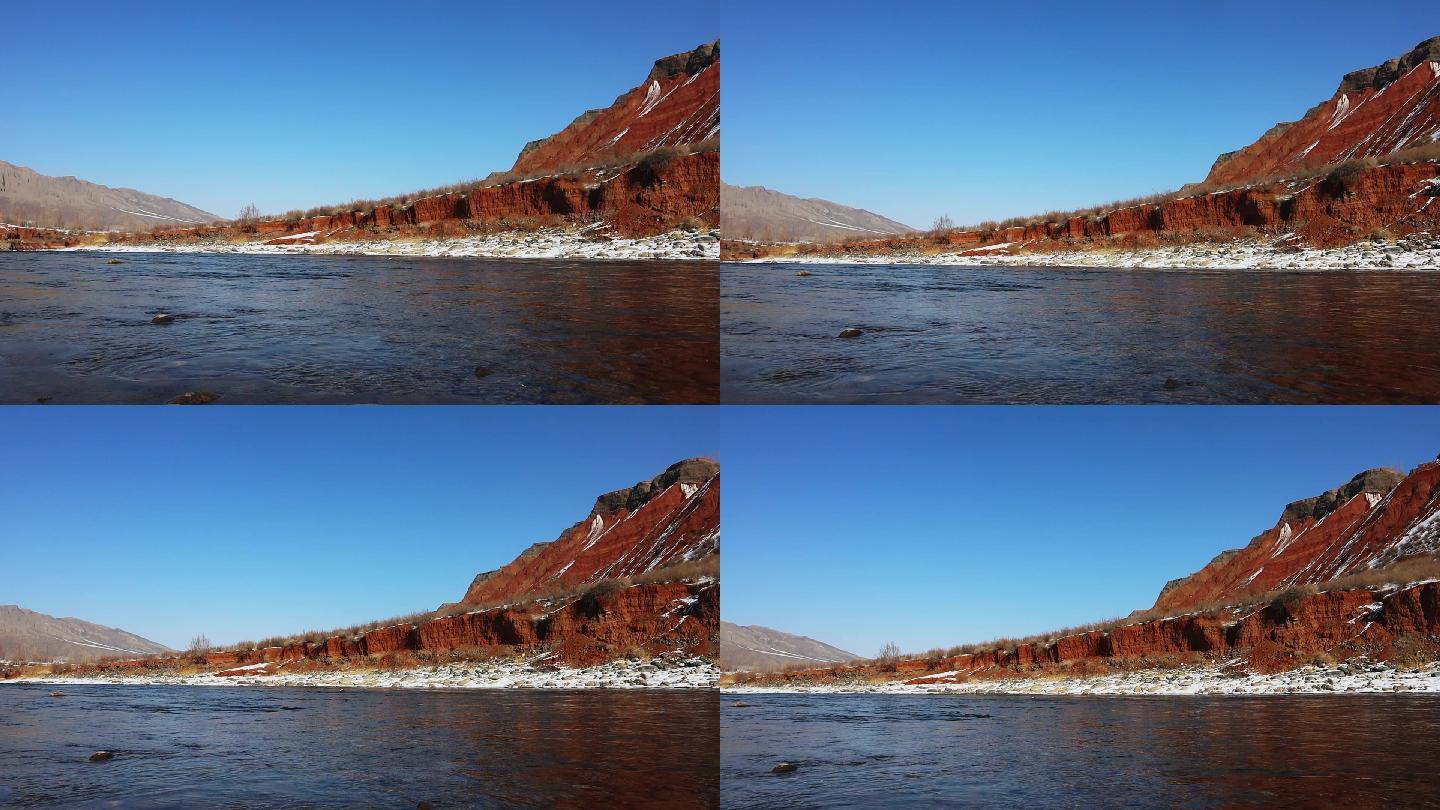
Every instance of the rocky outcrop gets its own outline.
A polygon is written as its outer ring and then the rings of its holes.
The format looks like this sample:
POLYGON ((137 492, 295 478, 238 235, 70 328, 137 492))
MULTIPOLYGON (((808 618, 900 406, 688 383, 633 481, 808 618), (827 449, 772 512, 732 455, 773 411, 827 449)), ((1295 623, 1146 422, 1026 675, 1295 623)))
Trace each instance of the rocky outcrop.
POLYGON ((380 205, 371 209, 287 220, 272 220, 207 227, 152 230, 148 232, 110 236, 109 241, 126 243, 177 242, 216 240, 252 240, 275 244, 312 244, 336 241, 360 241, 421 236, 441 238, 550 225, 563 225, 604 220, 618 236, 654 235, 689 224, 718 225, 719 152, 704 152, 654 159, 640 164, 554 177, 520 181, 420 199, 401 205, 380 205))
POLYGON ((643 84, 619 96, 609 107, 587 111, 558 133, 525 145, 511 171, 534 174, 556 171, 568 166, 595 166, 615 157, 661 148, 698 144, 718 137, 720 129, 720 49, 718 40, 685 53, 658 59, 643 84))
POLYGON ((532 554, 524 555, 469 587, 461 604, 484 604, 509 600, 523 594, 571 588, 609 578, 634 576, 719 552, 719 465, 707 459, 689 459, 676 463, 648 481, 599 496, 587 517, 532 554))
POLYGON ((92 665, 94 671, 169 670, 189 665, 214 669, 219 676, 260 675, 317 665, 330 666, 387 659, 401 664, 439 655, 491 657, 521 653, 543 657, 550 663, 584 667, 632 654, 656 655, 671 651, 710 657, 718 655, 719 585, 712 581, 638 584, 556 600, 540 600, 371 630, 351 636, 334 636, 316 641, 247 650, 108 661, 92 665))
MULTIPOLYGON (((987 231, 960 231, 938 236, 888 238, 806 247, 805 254, 819 256, 853 254, 885 255, 917 250, 975 255, 1086 249, 1135 249, 1197 241, 1221 241, 1264 234, 1282 240, 1282 245, 1325 247, 1347 244, 1382 230, 1396 236, 1440 229, 1440 165, 1429 162, 1380 166, 1314 179, 1284 181, 1225 191, 1184 196, 1162 202, 1116 210, 1097 217, 1075 217, 1062 222, 1042 222, 987 231)), ((758 251, 725 243, 725 258, 753 257, 769 251, 758 251)))
MULTIPOLYGON (((1195 242, 1221 242, 1237 238, 1270 237, 1282 248, 1336 247, 1370 236, 1401 237, 1418 232, 1440 232, 1440 153, 1440 36, 1425 41, 1401 58, 1346 75, 1334 97, 1310 110, 1300 121, 1278 124, 1252 145, 1219 157, 1202 186, 1186 188, 1162 200, 1059 221, 1035 221, 1011 227, 921 236, 866 239, 809 247, 803 252, 818 255, 856 254, 887 255, 917 252, 981 254, 1107 249, 1132 250, 1195 242)), ((722 259, 762 258, 779 251, 729 240, 722 244, 722 259)))
POLYGON ((1196 663, 1227 666, 1257 672, 1282 671, 1322 658, 1344 659, 1362 655, 1378 660, 1417 655, 1432 660, 1440 657, 1440 580, 1428 576, 1413 582, 1387 568, 1413 558, 1433 559, 1440 550, 1440 462, 1439 458, 1404 475, 1385 468, 1362 472, 1340 487, 1287 505, 1278 525, 1255 538, 1244 548, 1225 551, 1196 573, 1166 585, 1152 610, 1120 622, 1061 637, 956 655, 872 662, 854 666, 817 667, 761 676, 753 681, 776 684, 833 681, 904 681, 919 684, 1052 674, 1098 674, 1114 670, 1196 663), (1352 575, 1368 573, 1385 584, 1355 584, 1352 575))
POLYGON ((74 246, 82 243, 86 235, 66 231, 41 228, 0 225, 0 251, 53 249, 74 246))
POLYGON ((1368 470, 1337 489, 1287 505, 1274 526, 1257 536, 1243 548, 1221 555, 1198 571, 1164 588, 1152 610, 1171 612, 1187 611, 1199 605, 1238 600, 1248 595, 1285 588, 1326 583, 1337 578, 1388 566, 1407 558, 1440 552, 1440 463, 1423 464, 1407 476, 1390 469, 1368 470))
MULTIPOLYGON (((719 42, 657 61, 643 84, 621 95, 610 107, 588 111, 560 133, 527 145, 508 174, 467 190, 317 216, 235 222, 193 227, 169 219, 144 232, 108 235, 109 241, 133 244, 226 241, 257 241, 280 246, 417 237, 446 238, 550 226, 585 227, 606 236, 643 237, 681 228, 715 228, 719 226, 719 42)), ((29 239, 16 245, 20 250, 59 246, 29 239)))
POLYGON ((719 650, 719 586, 715 577, 676 569, 675 564, 714 558, 719 549, 719 465, 707 459, 685 459, 644 482, 599 496, 588 517, 549 542, 532 544, 506 567, 476 577, 463 601, 420 620, 254 649, 111 661, 95 665, 104 670, 206 668, 228 677, 261 675, 297 668, 381 661, 400 666, 425 659, 526 654, 556 664, 587 666, 627 655, 675 652, 715 658, 719 650))
POLYGON ((862 664, 858 666, 821 667, 766 674, 746 681, 752 684, 796 685, 841 681, 902 681, 914 684, 958 683, 970 680, 1059 675, 1091 675, 1126 669, 1204 663, 1255 672, 1281 672, 1320 659, 1342 660, 1363 655, 1378 660, 1389 660, 1419 648, 1426 655, 1440 655, 1440 583, 1429 582, 1396 588, 1348 590, 1310 594, 1253 607, 1231 608, 1146 621, 1064 637, 1047 643, 1034 643, 959 655, 862 664))
POLYGON ((1407 148, 1429 144, 1440 138, 1440 36, 1418 44, 1411 52, 1381 65, 1347 74, 1332 97, 1309 110, 1300 120, 1277 125, 1248 147, 1220 156, 1205 181, 1211 184, 1247 183, 1266 176, 1287 174, 1345 160, 1376 158, 1407 148))

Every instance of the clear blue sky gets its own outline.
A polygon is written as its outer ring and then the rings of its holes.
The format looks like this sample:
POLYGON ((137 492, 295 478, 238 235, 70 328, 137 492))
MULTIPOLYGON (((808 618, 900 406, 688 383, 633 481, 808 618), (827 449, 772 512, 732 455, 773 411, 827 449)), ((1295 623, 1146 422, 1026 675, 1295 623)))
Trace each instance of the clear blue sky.
POLYGON ((719 37, 719 14, 693 7, 662 8, 643 2, 487 2, 203 3, 147 2, 7 3, 4 59, 10 68, 0 134, 0 159, 50 175, 65 175, 175 198, 228 218, 252 201, 267 213, 392 195, 474 178, 509 168, 524 143, 554 133, 588 108, 602 106, 643 80, 654 60, 719 37))
POLYGON ((1048 631, 1150 607, 1166 580, 1191 573, 1224 549, 1243 545, 1276 522, 1286 502, 1322 493, 1367 468, 1390 465, 1406 471, 1440 454, 1440 408, 1218 407, 826 407, 726 407, 721 424, 727 483, 722 502, 724 619, 807 635, 867 656, 891 639, 907 651, 1048 631))
POLYGON ((353 624, 436 607, 461 596, 475 574, 507 563, 532 542, 550 540, 586 514, 599 494, 649 478, 683 457, 718 454, 716 410, 712 408, 532 407, 436 408, 170 408, 0 408, 0 442, 5 448, 5 471, 0 476, 0 603, 115 626, 172 646, 183 646, 197 632, 218 643, 353 624))
POLYGON ((1371 1, 1360 14, 1353 3, 1322 0, 1251 2, 970 3, 741 0, 728 4, 723 23, 726 46, 723 179, 867 208, 922 229, 944 212, 960 223, 1079 207, 1177 187, 1203 179, 1217 154, 1249 144, 1276 122, 1295 119, 1334 92, 1343 73, 1392 59, 1440 30, 1440 12, 1433 3, 1371 1))

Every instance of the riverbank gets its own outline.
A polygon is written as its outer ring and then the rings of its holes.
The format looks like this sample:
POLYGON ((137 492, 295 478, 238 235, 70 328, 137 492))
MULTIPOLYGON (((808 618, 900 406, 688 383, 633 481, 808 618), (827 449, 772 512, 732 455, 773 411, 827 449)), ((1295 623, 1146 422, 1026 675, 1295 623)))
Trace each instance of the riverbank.
POLYGON ((601 237, 588 230, 551 228, 534 231, 519 231, 451 238, 410 238, 312 242, 321 234, 307 233, 268 242, 234 242, 218 238, 189 241, 160 241, 144 243, 100 243, 55 249, 59 251, 122 253, 192 253, 260 255, 335 255, 478 258, 500 258, 709 260, 719 261, 718 232, 677 230, 643 238, 601 237))
POLYGON ((648 661, 619 660, 584 668, 545 665, 544 659, 462 662, 401 669, 344 668, 289 671, 283 669, 267 674, 220 676, 211 673, 123 675, 51 676, 24 677, 2 680, 0 684, 91 685, 96 684, 194 686, 286 686, 441 689, 637 689, 672 688, 679 689, 716 688, 720 674, 714 662, 698 657, 665 655, 648 661))
POLYGON ((858 253, 813 256, 801 254, 750 259, 745 263, 848 264, 1057 267, 1147 269, 1408 270, 1440 270, 1440 236, 1422 233, 1390 242, 1364 241, 1338 248, 1294 248, 1285 236, 1275 240, 1246 240, 1218 243, 1199 242, 1190 244, 1143 249, 1111 249, 1025 252, 1024 245, 1004 244, 962 252, 932 253, 909 251, 880 254, 858 253))
MULTIPOLYGON (((881 683, 848 682, 774 686, 723 685, 722 692, 736 695, 774 693, 820 694, 976 694, 980 695, 1123 696, 1148 695, 1255 695, 1413 693, 1440 694, 1440 661, 1415 669, 1399 669, 1382 662, 1354 659, 1334 666, 1308 666, 1273 674, 1248 673, 1221 666, 1136 671, 1086 677, 1047 677, 965 681, 954 683, 908 683, 901 681, 881 683)), ((930 678, 944 678, 945 672, 930 678)))

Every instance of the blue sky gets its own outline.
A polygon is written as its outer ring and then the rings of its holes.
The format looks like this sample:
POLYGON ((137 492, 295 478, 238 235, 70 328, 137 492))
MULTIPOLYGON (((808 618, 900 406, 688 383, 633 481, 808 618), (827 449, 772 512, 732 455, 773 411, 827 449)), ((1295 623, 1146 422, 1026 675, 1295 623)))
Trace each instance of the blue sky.
POLYGON ((524 143, 556 132, 589 107, 603 106, 643 80, 654 60, 719 37, 718 13, 663 9, 642 2, 435 2, 414 5, 358 0, 341 4, 142 2, 7 3, 5 59, 11 67, 0 135, 0 159, 50 175, 65 175, 175 198, 228 218, 251 201, 268 213, 392 195, 479 177, 509 168, 524 143))
POLYGON ((1432 3, 1369 2, 1360 16, 1350 1, 1256 2, 970 3, 774 2, 741 0, 727 5, 723 177, 730 184, 756 184, 869 209, 922 229, 946 212, 959 224, 1084 206, 1173 188, 1203 179, 1217 155, 1249 144, 1279 120, 1293 120, 1334 92, 1343 74, 1393 58, 1440 31, 1440 14, 1432 3))
POLYGON ((1148 609, 1167 580, 1190 573, 1227 548, 1241 546, 1275 523, 1286 503, 1335 487, 1364 469, 1386 465, 1408 470, 1440 454, 1440 409, 1432 407, 924 407, 726 407, 721 426, 726 469, 722 607, 725 620, 804 634, 868 656, 892 639, 907 652, 1045 631, 1148 609))
POLYGON ((532 407, 438 408, 271 407, 247 408, 4 408, 0 418, 7 470, 0 476, 0 602, 124 629, 172 646, 183 646, 198 632, 219 643, 358 623, 436 607, 461 596, 475 574, 507 563, 532 542, 552 539, 586 514, 599 494, 649 478, 683 457, 718 454, 717 414, 713 408, 532 407))

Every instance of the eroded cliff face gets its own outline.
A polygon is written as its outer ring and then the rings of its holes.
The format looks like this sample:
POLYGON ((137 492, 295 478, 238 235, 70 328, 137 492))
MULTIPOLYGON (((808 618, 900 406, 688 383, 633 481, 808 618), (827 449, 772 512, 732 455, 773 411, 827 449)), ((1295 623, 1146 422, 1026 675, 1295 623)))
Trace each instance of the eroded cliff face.
MULTIPOLYGON (((807 247, 808 255, 881 254, 918 250, 975 255, 1084 249, 1131 249, 1263 235, 1278 238, 1295 247, 1328 247, 1350 243, 1381 230, 1397 236, 1440 228, 1440 165, 1433 163, 1387 165, 1324 178, 1284 181, 1180 198, 1155 204, 1120 209, 1098 217, 1075 217, 1063 222, 1047 222, 988 231, 965 231, 916 239, 903 237, 807 247)), ((762 252, 753 247, 726 243, 725 258, 751 258, 762 252)))
POLYGON ((8 225, 0 226, 0 250, 36 250, 69 247, 80 244, 82 240, 82 236, 64 231, 8 225))
POLYGON ((1347 74, 1332 97, 1309 110, 1300 120, 1278 124, 1253 144, 1219 157, 1205 181, 1212 184, 1246 183, 1265 176, 1285 174, 1347 160, 1373 158, 1440 140, 1440 36, 1422 42, 1405 55, 1381 65, 1347 74))
POLYGON ((714 576, 675 571, 675 564, 711 559, 719 552, 719 465, 707 459, 685 459, 646 481, 599 496, 588 517, 564 531, 556 541, 531 545, 506 567, 476 577, 463 601, 422 620, 260 649, 134 659, 95 664, 91 670, 168 671, 194 665, 232 676, 253 676, 300 669, 364 663, 399 666, 452 658, 523 655, 549 665, 587 666, 638 654, 680 653, 714 658, 719 654, 720 589, 714 576))
POLYGON ((609 578, 636 576, 719 552, 719 465, 707 459, 688 459, 671 466, 655 478, 599 497, 588 516, 562 533, 558 539, 473 582, 462 600, 462 604, 483 604, 547 590, 568 589, 609 578))
POLYGON ((97 671, 164 671, 188 664, 219 670, 218 675, 252 676, 367 661, 401 666, 446 656, 483 658, 525 653, 551 665, 587 666, 642 652, 651 655, 674 651, 709 657, 718 656, 719 586, 714 582, 639 584, 593 595, 522 603, 372 630, 362 634, 248 650, 103 662, 88 668, 97 671))
POLYGON ((401 206, 381 205, 370 210, 295 219, 164 230, 111 236, 111 241, 124 243, 181 242, 221 239, 291 245, 420 237, 444 238, 544 226, 606 223, 613 234, 632 237, 653 235, 698 222, 710 228, 718 225, 719 187, 719 152, 705 152, 664 158, 641 164, 578 172, 566 176, 517 181, 489 187, 419 199, 401 206))
POLYGON ((1183 615, 1066 637, 1047 644, 1029 643, 1010 648, 968 654, 845 667, 828 667, 769 674, 749 682, 783 685, 838 681, 901 681, 914 684, 958 683, 969 680, 1060 675, 1090 675, 1144 667, 1220 662, 1238 671, 1277 672, 1303 665, 1321 655, 1341 660, 1362 655, 1386 661, 1421 647, 1428 656, 1440 653, 1435 637, 1440 631, 1440 583, 1431 582, 1381 590, 1362 589, 1305 595, 1288 602, 1183 615))
POLYGON ((1440 551, 1440 462, 1431 462, 1406 475, 1387 469, 1367 470, 1335 490, 1287 505, 1278 522, 1243 548, 1227 552, 1193 574, 1166 585, 1152 610, 1180 613, 1200 605, 1239 599, 1247 595, 1303 585, 1317 585, 1348 575, 1384 567, 1408 558, 1440 551))
POLYGON ((690 51, 659 59, 643 83, 618 97, 609 107, 587 111, 558 133, 525 145, 511 171, 526 173, 540 173, 574 165, 598 165, 611 158, 647 150, 697 144, 720 135, 720 50, 718 40, 690 51))
MULTIPOLYGON (((651 236, 680 228, 718 228, 720 199, 719 110, 719 46, 718 42, 658 60, 643 83, 618 97, 610 107, 588 111, 559 133, 526 145, 511 171, 518 179, 473 189, 329 215, 110 234, 109 241, 129 244, 176 243, 218 240, 293 245, 425 237, 446 238, 550 226, 586 227, 594 232, 623 237, 651 236)), ((18 234, 0 233, 6 241, 0 247, 33 249, 81 244, 82 236, 18 228, 18 234)))
POLYGON ((1201 663, 1254 672, 1276 672, 1303 665, 1321 656, 1340 660, 1365 655, 1380 661, 1405 656, 1440 658, 1440 581, 1428 580, 1343 589, 1325 586, 1338 578, 1383 569, 1395 563, 1440 552, 1440 462, 1423 464, 1407 475, 1388 469, 1366 470, 1336 489, 1286 505, 1279 522, 1243 548, 1224 552, 1199 571, 1165 586, 1153 610, 1129 622, 1055 639, 960 655, 809 669, 761 676, 755 682, 779 684, 854 680, 950 683, 977 678, 1029 677, 1050 674, 1101 674, 1116 670, 1201 663))

